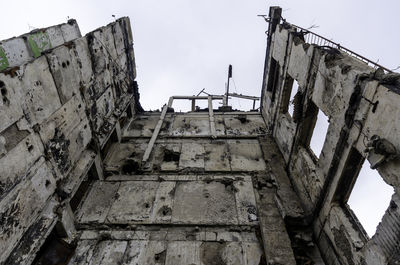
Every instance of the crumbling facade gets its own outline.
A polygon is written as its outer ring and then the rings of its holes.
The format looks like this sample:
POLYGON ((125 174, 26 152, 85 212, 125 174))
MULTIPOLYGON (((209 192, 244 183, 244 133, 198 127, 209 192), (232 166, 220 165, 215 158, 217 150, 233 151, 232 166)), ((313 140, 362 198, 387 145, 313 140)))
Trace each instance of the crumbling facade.
POLYGON ((389 72, 357 56, 324 38, 281 20, 281 8, 271 8, 267 54, 264 74, 262 115, 284 158, 286 170, 305 211, 308 222, 313 232, 313 237, 321 252, 326 264, 399 264, 400 232, 399 188, 400 166, 399 154, 400 146, 399 130, 400 126, 399 114, 400 82, 399 74, 389 72), (360 169, 365 159, 377 170, 386 183, 394 187, 394 193, 375 235, 370 240, 347 204, 347 201, 360 169), (329 119, 329 126, 321 154, 318 158, 309 147, 318 111, 322 111, 329 119), (298 82, 299 88, 294 100, 294 112, 292 117, 288 112, 289 98, 294 80, 298 82))
POLYGON ((224 96, 172 97, 160 112, 144 112, 140 106, 129 18, 122 18, 82 37, 75 21, 26 34, 0 43, 0 86, 1 90, 0 115, 0 264, 197 264, 210 265, 255 264, 398 264, 400 255, 399 171, 399 122, 400 83, 398 75, 372 67, 340 49, 311 40, 306 42, 311 33, 281 20, 281 8, 271 7, 270 12, 267 49, 260 111, 233 111, 228 108, 213 108, 213 101, 224 100, 224 96), (394 187, 395 192, 375 235, 370 240, 346 203, 361 166, 366 158, 386 182, 394 187), (329 118, 329 128, 321 154, 318 158, 309 147, 318 111, 324 112, 329 118), (192 111, 185 113, 173 112, 174 100, 192 100, 192 111), (292 114, 288 113, 291 90, 295 80, 299 85, 292 114), (194 107, 197 100, 208 100, 208 108, 200 111, 194 107))
POLYGON ((71 239, 74 232, 72 209, 77 191, 87 179, 89 175, 95 175, 99 178, 103 179, 101 150, 105 149, 110 138, 120 137, 121 126, 141 107, 134 100, 138 98, 130 24, 128 18, 123 18, 107 26, 94 31, 82 37, 75 21, 71 20, 67 23, 40 30, 1 42, 0 47, 1 66, 0 81, 1 92, 0 113, 0 220, 0 264, 30 264, 49 235, 56 229, 58 234, 71 239))

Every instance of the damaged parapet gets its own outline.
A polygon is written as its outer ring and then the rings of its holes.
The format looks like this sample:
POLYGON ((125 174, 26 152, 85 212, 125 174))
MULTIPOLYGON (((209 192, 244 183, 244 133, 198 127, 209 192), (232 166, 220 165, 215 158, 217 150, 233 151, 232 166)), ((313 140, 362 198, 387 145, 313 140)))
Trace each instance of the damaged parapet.
POLYGON ((75 20, 71 19, 66 23, 42 29, 36 29, 27 34, 9 39, 0 42, 0 72, 8 68, 11 70, 12 68, 17 67, 33 60, 41 56, 41 53, 61 45, 65 43, 81 37, 81 34, 78 26, 75 20))
POLYGON ((346 49, 315 34, 281 20, 281 8, 272 6, 270 13, 267 50, 262 97, 262 114, 284 157, 287 171, 301 201, 309 216, 314 238, 327 264, 398 264, 400 255, 400 201, 399 197, 400 177, 400 114, 399 110, 400 98, 400 75, 389 71, 346 49), (347 201, 362 164, 366 158, 386 183, 394 187, 395 192, 375 235, 369 239, 355 216, 347 205, 347 201), (319 110, 329 117, 329 126, 321 153, 318 157, 310 148, 310 138, 320 132, 313 132, 319 110), (290 97, 294 82, 298 82, 298 90, 294 100, 293 113, 288 112, 290 97))
POLYGON ((129 19, 125 17, 117 20, 82 37, 75 21, 44 29, 40 29, 19 37, 0 42, 0 224, 0 264, 29 264, 45 239, 57 224, 57 230, 64 230, 66 238, 73 239, 73 223, 68 222, 71 216, 70 201, 89 170, 93 171, 98 178, 102 178, 101 151, 106 147, 107 139, 120 137, 120 127, 141 108, 138 102, 139 96, 137 89, 132 36, 129 19))

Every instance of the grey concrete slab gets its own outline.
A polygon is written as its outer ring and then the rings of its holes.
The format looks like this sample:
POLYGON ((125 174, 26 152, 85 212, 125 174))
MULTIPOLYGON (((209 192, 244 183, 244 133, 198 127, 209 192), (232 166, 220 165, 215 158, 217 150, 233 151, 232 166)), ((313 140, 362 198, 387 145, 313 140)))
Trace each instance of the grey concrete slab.
POLYGON ((2 93, 1 99, 2 99, 0 107, 1 108, 0 115, 0 120, 2 121, 0 124, 0 132, 1 132, 17 121, 22 118, 24 114, 23 109, 20 103, 20 99, 21 99, 23 95, 22 84, 21 80, 18 78, 14 78, 9 75, 3 74, 5 73, 0 73, 0 80, 2 81, 1 85, 2 85, 1 89, 2 93))
POLYGON ((100 241, 97 245, 94 251, 93 257, 89 263, 89 265, 109 265, 120 264, 123 258, 127 245, 127 241, 126 241, 105 240, 107 241, 100 241))
POLYGON ((120 183, 118 182, 108 182, 96 181, 92 187, 79 212, 77 215, 77 221, 81 223, 88 223, 92 222, 99 223, 103 223, 112 204, 114 196, 116 196, 120 183))
POLYGON ((257 140, 246 140, 240 139, 242 140, 228 140, 228 144, 231 157, 231 165, 232 171, 264 171, 266 168, 265 162, 263 158, 261 149, 257 140))
POLYGON ((215 264, 238 265, 244 264, 243 259, 243 252, 241 247, 240 242, 203 242, 200 246, 200 256, 202 264, 215 264))
POLYGON ((131 143, 127 142, 128 143, 115 143, 111 148, 106 157, 104 161, 104 166, 106 171, 115 171, 119 172, 119 171, 123 174, 128 174, 135 173, 139 166, 145 150, 148 143, 142 142, 131 143))
POLYGON ((62 177, 64 177, 79 158, 92 138, 92 134, 88 119, 86 118, 84 104, 79 94, 74 96, 59 109, 50 116, 46 121, 41 124, 39 133, 42 140, 45 145, 50 150, 49 155, 57 170, 58 174, 62 177))
POLYGON ((224 135, 226 134, 226 130, 224 120, 224 116, 218 115, 217 116, 215 112, 214 114, 215 123, 216 135, 219 136, 224 135))
POLYGON ((29 120, 31 125, 40 124, 59 108, 61 107, 61 103, 58 94, 53 78, 50 72, 48 63, 45 56, 41 56, 33 62, 26 65, 23 69, 23 76, 22 81, 23 93, 27 96, 22 99, 22 106, 27 119, 29 120))
POLYGON ((76 250, 68 263, 68 265, 85 265, 89 264, 90 260, 92 259, 94 250, 97 242, 96 240, 80 240, 77 245, 76 250))
POLYGON ((145 179, 146 175, 139 175, 139 179, 132 181, 118 181, 96 182, 88 196, 77 219, 82 223, 101 223, 105 222, 111 224, 154 224, 161 223, 184 224, 221 224, 230 225, 234 224, 247 225, 257 225, 257 214, 251 180, 248 176, 238 176, 226 177, 202 176, 202 181, 197 181, 197 176, 193 175, 183 176, 175 176, 168 180, 167 176, 148 175, 145 179), (107 195, 102 194, 103 189, 107 189, 108 185, 113 189, 112 193, 108 188, 107 195), (95 200, 102 201, 102 205, 96 205, 95 200), (185 177, 194 177, 189 179, 185 177))
POLYGON ((216 140, 211 143, 208 143, 204 144, 205 155, 204 156, 205 171, 229 171, 231 170, 229 158, 230 158, 228 146, 225 140, 216 140))
POLYGON ((154 154, 154 159, 153 163, 156 165, 159 165, 159 169, 162 171, 174 171, 178 170, 179 162, 181 154, 182 148, 182 144, 180 143, 163 143, 161 144, 157 144, 153 152, 154 154))
MULTIPOLYGON (((7 62, 7 67, 13 67, 18 66, 27 62, 32 59, 32 57, 31 52, 23 38, 13 38, 8 40, 2 41, 2 42, 0 46, 2 50, 3 50, 8 63, 7 62)), ((4 65, 1 70, 5 69, 4 65)))
POLYGON ((138 263, 143 260, 144 260, 146 252, 145 250, 149 242, 145 241, 131 240, 128 244, 124 257, 121 263, 121 265, 138 265, 143 263, 138 263))
POLYGON ((184 169, 184 168, 199 169, 204 169, 204 153, 205 153, 203 145, 198 143, 183 143, 182 146, 180 158, 179 163, 179 168, 184 169))
POLYGON ((166 256, 167 248, 167 243, 164 241, 149 241, 144 250, 144 254, 139 256, 141 257, 140 258, 138 264, 159 265, 165 265, 166 256))
POLYGON ((176 187, 174 207, 172 214, 172 223, 199 224, 237 224, 237 212, 235 207, 232 207, 235 203, 234 191, 220 182, 212 182, 208 183, 202 182, 187 182, 183 183, 178 183, 176 187))
POLYGON ((61 29, 63 37, 65 42, 68 42, 77 38, 81 38, 81 34, 77 23, 75 21, 71 23, 66 23, 61 25, 61 29))
POLYGON ((180 115, 175 116, 172 126, 172 130, 170 134, 170 135, 175 136, 187 136, 210 135, 210 129, 208 113, 204 116, 194 117, 190 116, 180 115))
POLYGON ((136 240, 143 241, 150 240, 173 241, 214 241, 237 242, 260 243, 256 233, 257 226, 240 228, 235 225, 219 226, 202 226, 194 227, 190 225, 177 226, 173 225, 161 225, 155 226, 137 225, 135 229, 125 230, 122 228, 116 228, 110 229, 105 226, 98 230, 83 230, 79 240, 100 240, 106 238, 109 240, 121 240, 125 241, 136 240))
POLYGON ((201 265, 200 256, 200 248, 201 242, 192 241, 186 242, 188 241, 175 241, 173 242, 169 242, 168 245, 166 260, 166 265, 188 264, 195 265, 201 265))
POLYGON ((131 121, 125 133, 124 132, 124 137, 151 137, 156 126, 159 120, 160 116, 150 115, 143 115, 137 117, 131 121))
POLYGON ((238 136, 242 135, 245 136, 265 134, 266 132, 266 126, 264 121, 261 115, 251 115, 241 114, 233 116, 224 118, 224 123, 226 127, 226 135, 231 136, 238 136))
POLYGON ((109 223, 132 223, 136 222, 145 223, 150 223, 150 221, 157 190, 159 186, 159 182, 149 181, 138 182, 136 181, 130 181, 121 183, 114 202, 113 202, 109 212, 108 211, 106 222, 109 223))
MULTIPOLYGON (((13 149, 8 152, 4 156, 0 158, 0 181, 2 184, 0 190, 0 198, 2 198, 19 183, 29 170, 36 162, 42 154, 44 149, 40 137, 36 134, 30 134, 15 145, 13 149)), ((10 142, 15 140, 15 135, 12 135, 14 139, 10 139, 10 142)))
POLYGON ((244 259, 244 265, 257 265, 262 264, 263 252, 263 250, 259 243, 246 242, 242 242, 242 246, 244 259))
POLYGON ((79 72, 80 79, 82 82, 82 87, 81 88, 84 95, 85 101, 86 99, 88 103, 90 97, 88 89, 90 84, 92 80, 93 71, 92 68, 92 63, 90 58, 90 54, 86 38, 80 38, 73 41, 73 42, 75 46, 74 51, 71 55, 73 59, 80 63, 79 72))
POLYGON ((175 202, 172 215, 172 223, 201 223, 204 216, 206 210, 206 206, 205 195, 203 192, 204 188, 204 184, 200 182, 194 182, 188 183, 180 182, 182 183, 177 183, 175 193, 175 202))
POLYGON ((240 224, 251 224, 257 221, 258 219, 256 204, 255 197, 253 189, 252 181, 238 181, 234 183, 234 187, 236 188, 237 192, 235 192, 236 205, 238 213, 238 220, 240 224))
POLYGON ((72 57, 73 51, 66 46, 61 46, 57 48, 50 51, 46 56, 49 63, 49 66, 55 82, 60 99, 61 103, 64 104, 75 94, 79 94, 80 82, 79 67, 77 62, 76 57, 72 57))
POLYGON ((0 229, 0 233, 2 236, 0 238, 0 261, 11 253, 12 249, 17 245, 18 241, 40 214, 43 209, 44 205, 49 199, 56 189, 56 181, 53 176, 51 169, 42 156, 28 171, 26 179, 14 187, 14 189, 4 198, 0 202, 0 215, 2 218, 0 229))
MULTIPOLYGON (((232 236, 226 241, 217 241, 213 240, 209 241, 186 238, 179 240, 143 240, 115 239, 99 240, 95 239, 87 240, 83 240, 79 242, 80 249, 77 251, 72 259, 74 261, 90 261, 90 264, 133 264, 137 265, 141 264, 168 265, 209 265, 213 264, 248 265, 256 265, 261 264, 262 254, 262 249, 259 242, 245 242, 236 237, 231 232, 232 236), (83 253, 87 250, 87 256, 83 253), (123 258, 121 255, 124 249, 123 258)), ((77 263, 81 265, 87 263, 77 263)), ((125 233, 131 233, 129 230, 125 233)))
POLYGON ((173 205, 174 201, 175 189, 176 182, 168 181, 164 181, 159 184, 158 190, 157 190, 152 212, 151 221, 153 223, 169 223, 171 220, 173 205))

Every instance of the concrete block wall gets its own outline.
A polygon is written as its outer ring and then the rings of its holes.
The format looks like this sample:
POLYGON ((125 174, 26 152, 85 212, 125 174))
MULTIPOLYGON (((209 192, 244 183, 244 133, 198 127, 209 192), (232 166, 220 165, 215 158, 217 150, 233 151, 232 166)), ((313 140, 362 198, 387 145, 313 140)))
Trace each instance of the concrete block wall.
POLYGON ((65 43, 81 37, 81 34, 77 22, 72 19, 66 23, 46 28, 36 29, 26 34, 8 39, 0 42, 0 71, 20 66, 41 56, 41 53, 61 45, 65 43))
MULTIPOLYGON (((400 145, 400 115, 398 106, 400 102, 400 75, 374 68, 340 50, 305 42, 303 33, 286 22, 275 24, 269 32, 269 39, 263 85, 262 114, 281 151, 286 162, 286 168, 292 183, 309 217, 309 224, 314 232, 314 237, 327 264, 395 264, 399 261, 400 221, 399 215, 400 145), (385 182, 393 187, 395 192, 375 235, 369 238, 348 205, 347 200, 350 194, 360 168, 365 159, 374 165, 385 182), (318 111, 322 111, 329 119, 329 127, 321 153, 319 157, 314 154, 309 145, 314 129, 318 111), (294 79, 299 85, 293 118, 288 112, 289 97, 294 79)), ((271 8, 272 16, 274 12, 282 12, 276 8, 271 8)))
POLYGON ((125 17, 81 37, 76 21, 71 20, 67 23, 29 33, 22 36, 1 42, 0 47, 0 180, 0 264, 30 264, 46 238, 56 225, 64 229, 69 240, 73 240, 69 202, 74 196, 80 185, 87 177, 88 171, 97 169, 97 177, 102 178, 101 164, 102 150, 111 137, 125 123, 127 115, 131 117, 139 109, 132 36, 129 19, 125 17))

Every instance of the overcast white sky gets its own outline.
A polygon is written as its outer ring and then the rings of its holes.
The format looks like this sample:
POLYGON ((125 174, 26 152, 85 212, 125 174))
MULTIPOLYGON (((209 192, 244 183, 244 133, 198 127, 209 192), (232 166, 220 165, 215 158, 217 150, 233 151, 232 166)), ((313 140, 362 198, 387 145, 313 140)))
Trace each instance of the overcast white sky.
MULTIPOLYGON (((113 21, 112 15, 130 17, 134 36, 137 70, 142 105, 146 109, 156 109, 161 107, 171 95, 195 95, 204 87, 208 93, 223 94, 228 65, 233 64, 233 74, 236 86, 232 85, 232 92, 259 96, 261 89, 266 40, 265 32, 267 25, 262 18, 257 17, 258 14, 268 14, 269 5, 280 5, 283 9, 283 15, 289 22, 305 27, 319 25, 314 31, 339 43, 389 68, 395 68, 400 65, 399 43, 400 37, 398 33, 400 0, 338 0, 334 1, 296 0, 276 1, 254 0, 115 0, 108 1, 58 0, 27 0, 23 1, 8 1, 2 4, 0 40, 20 35, 33 29, 66 22, 68 17, 77 20, 83 35, 92 30, 113 21)), ((246 102, 234 100, 234 107, 251 108, 246 102)), ((178 108, 174 104, 175 110, 184 109, 180 104, 178 108)), ((187 102, 187 109, 191 105, 187 102)))

